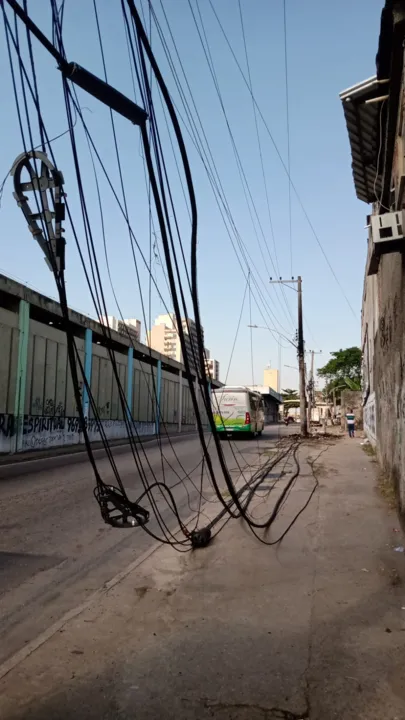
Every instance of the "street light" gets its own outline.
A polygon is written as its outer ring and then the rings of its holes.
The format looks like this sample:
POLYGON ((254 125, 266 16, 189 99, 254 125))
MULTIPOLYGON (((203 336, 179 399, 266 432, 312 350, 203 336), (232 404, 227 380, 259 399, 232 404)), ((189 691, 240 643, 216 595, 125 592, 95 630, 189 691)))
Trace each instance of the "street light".
POLYGON ((261 329, 266 330, 270 332, 274 332, 285 339, 288 342, 296 349, 297 349, 297 344, 295 343, 282 333, 275 329, 276 328, 271 328, 266 326, 252 325, 249 324, 247 327, 254 329, 261 329))

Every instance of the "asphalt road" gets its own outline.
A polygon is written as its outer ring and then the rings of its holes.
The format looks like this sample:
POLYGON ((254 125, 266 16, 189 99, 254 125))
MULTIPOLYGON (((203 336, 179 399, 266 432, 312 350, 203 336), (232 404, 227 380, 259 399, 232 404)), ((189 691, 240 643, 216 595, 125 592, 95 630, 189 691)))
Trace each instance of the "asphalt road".
MULTIPOLYGON (((87 459, 80 462, 67 456, 64 467, 48 468, 46 460, 41 461, 39 471, 0 480, 0 663, 36 637, 65 613, 81 604, 96 590, 148 550, 156 542, 141 529, 115 529, 104 523, 92 493, 94 482, 92 469, 87 459)), ((166 441, 163 446, 164 462, 156 442, 144 444, 150 468, 148 472, 151 483, 154 476, 172 486, 182 520, 186 521, 197 507, 198 493, 196 489, 201 479, 201 451, 198 439, 195 435, 184 438, 175 438, 172 448, 166 441), (180 482, 187 473, 188 480, 180 482)), ((254 468, 267 459, 266 450, 283 434, 292 431, 280 426, 269 426, 259 440, 238 440, 233 443, 234 454, 228 443, 223 444, 228 465, 235 479, 240 476, 240 468, 254 468)), ((116 463, 131 498, 135 499, 143 489, 137 474, 132 454, 121 450, 116 454, 116 463)), ((170 528, 176 527, 173 515, 163 498, 156 495, 158 505, 170 528)), ((103 480, 114 482, 109 462, 104 459, 98 461, 103 480)), ((214 461, 218 484, 223 487, 224 483, 218 462, 214 461)), ((204 479, 204 494, 206 498, 212 497, 211 485, 204 479)), ((160 531, 153 519, 148 526, 155 532, 160 531)))

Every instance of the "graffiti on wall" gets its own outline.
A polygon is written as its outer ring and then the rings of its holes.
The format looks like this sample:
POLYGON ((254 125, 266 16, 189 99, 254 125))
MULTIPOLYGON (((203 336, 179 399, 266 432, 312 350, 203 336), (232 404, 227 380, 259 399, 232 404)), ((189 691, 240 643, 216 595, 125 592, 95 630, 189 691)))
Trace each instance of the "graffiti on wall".
POLYGON ((42 415, 43 405, 42 406, 42 401, 40 397, 36 397, 32 400, 31 405, 31 411, 33 414, 42 415))
POLYGON ((31 411, 33 415, 43 416, 43 415, 52 417, 57 416, 65 416, 65 408, 62 402, 57 403, 51 398, 46 398, 43 404, 41 398, 37 396, 32 400, 31 407, 31 411))
MULTIPOLYGON (((22 427, 22 451, 38 450, 84 443, 83 426, 79 417, 24 415, 22 427)), ((89 418, 84 421, 91 442, 101 441, 101 428, 109 440, 127 438, 127 428, 124 420, 98 420, 89 418)), ((17 423, 14 414, 0 414, 0 453, 9 453, 14 451, 15 445, 14 439, 17 432, 17 423)), ((146 422, 133 422, 132 427, 134 436, 154 435, 155 430, 154 424, 146 422)))
POLYGON ((13 414, 2 413, 0 416, 0 447, 1 445, 1 438, 10 438, 14 436, 15 432, 15 419, 13 414))
POLYGON ((60 417, 65 415, 65 409, 62 401, 57 404, 51 399, 46 399, 44 409, 44 415, 49 416, 56 416, 60 417))
POLYGON ((100 418, 102 418, 109 415, 110 413, 110 402, 106 402, 104 405, 100 406, 97 407, 97 411, 100 418))
POLYGON ((374 392, 370 394, 364 409, 363 415, 364 419, 364 429, 369 440, 374 443, 376 442, 376 419, 375 398, 375 394, 374 392))

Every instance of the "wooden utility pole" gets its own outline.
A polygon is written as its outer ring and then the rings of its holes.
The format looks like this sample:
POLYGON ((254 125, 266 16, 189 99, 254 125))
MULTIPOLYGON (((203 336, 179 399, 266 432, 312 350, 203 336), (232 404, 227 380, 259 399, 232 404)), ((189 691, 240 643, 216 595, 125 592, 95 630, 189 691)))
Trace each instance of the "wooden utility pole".
POLYGON ((275 284, 282 284, 292 289, 290 283, 297 284, 298 300, 298 335, 296 348, 298 353, 299 381, 300 411, 300 435, 305 438, 308 434, 306 393, 305 372, 305 354, 303 330, 302 294, 302 279, 299 275, 296 279, 285 280, 281 278, 277 280, 270 279, 270 283, 275 284))

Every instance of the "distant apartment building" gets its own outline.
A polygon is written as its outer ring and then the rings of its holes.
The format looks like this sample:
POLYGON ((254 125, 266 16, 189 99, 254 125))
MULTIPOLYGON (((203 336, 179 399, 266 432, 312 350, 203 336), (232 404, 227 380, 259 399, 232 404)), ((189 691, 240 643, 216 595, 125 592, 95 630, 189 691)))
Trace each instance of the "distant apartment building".
POLYGON ((212 380, 219 380, 220 368, 220 362, 213 358, 207 357, 205 362, 206 370, 206 375, 212 380))
POLYGON ((279 370, 270 367, 266 367, 264 371, 263 380, 263 385, 271 388, 277 392, 280 392, 279 370))
POLYGON ((113 316, 100 316, 100 323, 104 325, 108 325, 111 329, 126 337, 130 337, 132 341, 141 342, 141 322, 134 318, 121 320, 113 316))
MULTIPOLYGON (((147 344, 153 349, 181 363, 184 363, 183 355, 180 340, 177 329, 177 324, 175 314, 173 313, 159 315, 156 319, 154 325, 147 334, 147 344)), ((189 319, 182 319, 182 326, 184 332, 187 356, 190 364, 193 368, 198 362, 198 345, 195 321, 189 319)))

